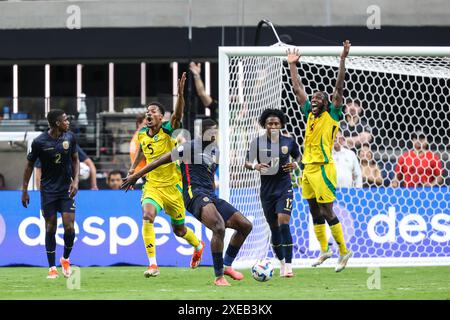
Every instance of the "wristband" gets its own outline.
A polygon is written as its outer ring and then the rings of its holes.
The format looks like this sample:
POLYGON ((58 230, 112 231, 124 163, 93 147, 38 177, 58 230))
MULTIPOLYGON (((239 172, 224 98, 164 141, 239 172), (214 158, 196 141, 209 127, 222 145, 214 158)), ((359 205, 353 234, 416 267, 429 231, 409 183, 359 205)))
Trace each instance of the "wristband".
POLYGON ((252 165, 252 170, 255 170, 257 164, 255 161, 252 165))

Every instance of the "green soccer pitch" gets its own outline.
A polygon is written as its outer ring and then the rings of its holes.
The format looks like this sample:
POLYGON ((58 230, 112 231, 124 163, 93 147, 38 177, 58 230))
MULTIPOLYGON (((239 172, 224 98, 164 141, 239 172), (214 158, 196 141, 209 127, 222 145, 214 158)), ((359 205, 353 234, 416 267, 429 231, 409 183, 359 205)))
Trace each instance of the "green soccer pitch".
POLYGON ((188 300, 192 299, 201 300, 252 300, 265 299, 276 300, 325 299, 450 299, 450 267, 413 267, 379 268, 379 288, 368 289, 368 279, 375 274, 368 273, 368 268, 348 268, 339 274, 330 268, 294 269, 295 278, 279 278, 277 268, 271 281, 260 283, 251 278, 250 270, 244 270, 245 279, 241 281, 234 281, 230 279, 231 287, 217 287, 213 285, 213 268, 203 267, 193 270, 187 268, 165 267, 160 268, 161 274, 154 278, 144 278, 145 267, 91 267, 81 268, 80 289, 68 289, 67 279, 63 278, 59 267, 60 278, 53 280, 46 280, 47 268, 0 267, 0 299, 91 299, 95 300, 112 299, 151 299, 172 300, 177 299, 188 300))

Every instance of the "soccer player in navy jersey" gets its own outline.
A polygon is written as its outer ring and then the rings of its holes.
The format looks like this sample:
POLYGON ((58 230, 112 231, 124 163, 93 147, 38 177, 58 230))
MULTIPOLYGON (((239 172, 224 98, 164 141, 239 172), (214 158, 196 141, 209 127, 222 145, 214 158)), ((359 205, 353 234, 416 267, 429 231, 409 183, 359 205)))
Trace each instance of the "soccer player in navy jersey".
POLYGON ((79 156, 77 150, 77 144, 74 134, 69 131, 69 120, 64 111, 55 109, 48 113, 47 118, 50 128, 34 139, 32 143, 31 150, 27 157, 27 163, 24 172, 22 191, 22 204, 26 209, 29 203, 28 186, 35 162, 39 159, 42 167, 41 186, 41 212, 45 220, 46 231, 45 244, 49 266, 48 279, 54 279, 58 277, 58 273, 55 263, 56 240, 55 236, 57 225, 57 212, 61 212, 64 229, 64 253, 60 260, 64 277, 70 277, 71 271, 69 257, 73 246, 75 235, 74 223, 75 215, 75 205, 74 198, 78 190, 79 174, 79 156))
POLYGON ((293 192, 290 172, 298 167, 298 161, 300 161, 300 155, 299 148, 296 142, 293 138, 281 134, 281 129, 286 125, 286 118, 284 114, 281 110, 273 109, 265 109, 261 115, 258 122, 262 128, 266 129, 266 132, 252 141, 246 158, 245 169, 260 171, 261 177, 260 197, 264 214, 271 231, 271 245, 276 256, 280 261, 280 277, 293 277, 292 264, 292 259, 293 243, 289 225, 293 202, 293 192))
POLYGON ((138 172, 125 178, 121 188, 128 190, 140 177, 164 164, 179 160, 182 174, 183 186, 183 196, 185 208, 208 228, 212 230, 211 247, 215 276, 214 284, 220 286, 230 286, 224 275, 230 276, 233 280, 242 280, 244 276, 232 268, 232 264, 246 238, 252 229, 252 223, 233 206, 226 201, 217 197, 215 191, 214 174, 216 170, 219 156, 216 140, 217 134, 217 123, 211 119, 202 119, 202 137, 185 143, 159 158, 148 164, 138 172), (224 258, 223 256, 225 228, 234 228, 235 232, 231 238, 224 258))

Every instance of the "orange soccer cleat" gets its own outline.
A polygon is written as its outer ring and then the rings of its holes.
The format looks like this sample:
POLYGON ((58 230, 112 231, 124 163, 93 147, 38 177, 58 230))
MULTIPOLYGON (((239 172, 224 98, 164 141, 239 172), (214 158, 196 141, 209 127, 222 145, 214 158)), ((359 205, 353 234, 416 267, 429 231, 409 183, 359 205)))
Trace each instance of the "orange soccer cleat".
POLYGON ((60 261, 61 265, 63 274, 66 278, 70 277, 71 273, 71 267, 69 259, 65 259, 62 257, 61 256, 60 261))
POLYGON ((148 269, 144 272, 144 276, 147 278, 151 277, 155 277, 159 275, 160 273, 158 266, 155 264, 153 264, 148 267, 148 269))
POLYGON ((231 286, 225 278, 224 276, 219 276, 221 277, 216 278, 214 282, 215 285, 218 286, 231 286))
POLYGON ((53 267, 49 268, 49 273, 48 271, 47 279, 54 279, 58 278, 58 272, 56 268, 57 267, 53 267))
POLYGON ((224 271, 224 275, 230 276, 232 279, 240 281, 241 280, 244 278, 244 275, 241 273, 235 270, 230 266, 231 267, 225 267, 224 271))
POLYGON ((202 255, 204 251, 205 247, 205 245, 204 241, 200 241, 202 245, 202 249, 198 250, 194 250, 194 252, 190 263, 190 267, 194 269, 198 267, 201 261, 202 255))

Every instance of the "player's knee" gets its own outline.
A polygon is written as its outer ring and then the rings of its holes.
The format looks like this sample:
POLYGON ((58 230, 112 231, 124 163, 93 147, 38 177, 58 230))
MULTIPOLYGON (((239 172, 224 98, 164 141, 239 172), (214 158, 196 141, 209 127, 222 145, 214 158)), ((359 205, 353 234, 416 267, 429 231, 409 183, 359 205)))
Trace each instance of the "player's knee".
POLYGON ((182 237, 186 234, 186 230, 185 226, 181 226, 183 227, 176 227, 173 229, 174 233, 177 237, 182 237))
POLYGON ((70 234, 75 233, 75 229, 73 225, 69 226, 65 226, 64 228, 64 232, 70 234))
POLYGON ((147 211, 144 210, 143 215, 143 220, 145 220, 151 223, 154 223, 155 218, 155 214, 153 212, 147 211))
POLYGON ((322 207, 321 213, 322 211, 322 215, 329 223, 332 220, 336 219, 336 215, 335 214, 331 208, 325 208, 327 207, 323 208, 322 207))
POLYGON ((214 225, 212 229, 213 233, 222 238, 225 236, 225 224, 221 221, 217 221, 214 225))
POLYGON ((46 232, 49 233, 56 233, 57 226, 55 225, 57 224, 46 224, 46 232))
POLYGON ((325 222, 325 218, 322 216, 314 217, 313 215, 313 224, 315 225, 324 224, 325 222))
POLYGON ((251 222, 245 219, 241 224, 240 227, 241 230, 240 231, 241 233, 247 236, 252 230, 253 226, 251 222))

